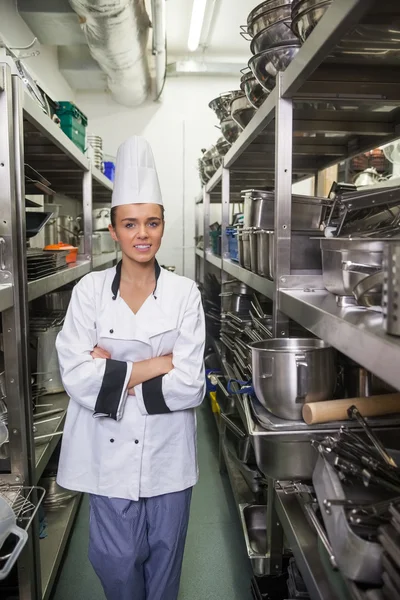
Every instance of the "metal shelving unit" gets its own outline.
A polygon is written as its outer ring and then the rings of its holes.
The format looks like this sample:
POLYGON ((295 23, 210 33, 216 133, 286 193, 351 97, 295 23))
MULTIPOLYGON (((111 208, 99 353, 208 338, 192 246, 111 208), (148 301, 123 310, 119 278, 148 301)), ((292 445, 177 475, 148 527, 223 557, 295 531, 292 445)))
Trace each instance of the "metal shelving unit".
MULTIPOLYGON (((9 459, 2 464, 1 485, 14 485, 33 486, 38 483, 61 437, 68 403, 68 394, 43 395, 37 404, 51 404, 51 409, 62 408, 62 412, 49 416, 47 422, 35 424, 33 409, 29 346, 29 302, 80 279, 94 268, 99 268, 116 262, 117 252, 92 257, 92 207, 94 202, 106 203, 111 200, 113 185, 103 174, 92 166, 87 158, 29 95, 15 70, 12 62, 0 49, 0 123, 3 134, 0 139, 0 309, 2 324, 9 433, 9 459), (75 201, 83 215, 84 249, 77 262, 54 274, 34 281, 27 281, 25 218, 25 194, 66 197, 75 201), (35 443, 35 437, 50 436, 35 443)), ((39 600, 48 598, 62 557, 81 497, 77 497, 64 508, 47 514, 48 526, 48 538, 39 541, 37 522, 33 521, 28 542, 18 561, 19 600, 39 600)), ((48 411, 49 407, 37 406, 37 414, 48 411)))
MULTIPOLYGON (((275 87, 225 156, 222 165, 205 187, 196 202, 203 206, 204 252, 197 250, 196 268, 206 275, 210 264, 221 269, 221 282, 233 276, 273 301, 273 333, 276 338, 289 335, 289 318, 294 320, 396 388, 400 390, 400 342, 384 333, 381 314, 361 308, 341 308, 336 305, 335 297, 324 289, 321 276, 297 275, 291 271, 291 202, 292 184, 314 175, 317 185, 320 172, 330 166, 398 139, 400 119, 400 78, 398 70, 398 52, 393 61, 387 55, 383 61, 373 52, 364 55, 357 65, 354 57, 338 58, 335 51, 345 35, 359 23, 370 24, 394 14, 398 17, 398 4, 393 0, 388 0, 384 7, 376 0, 334 0, 286 70, 278 74, 275 87), (240 191, 249 188, 258 188, 261 183, 275 190, 274 239, 275 281, 269 281, 242 268, 229 260, 225 229, 229 224, 230 206, 240 200, 240 191), (222 259, 212 256, 209 232, 211 203, 221 203, 222 259)), ((318 549, 317 537, 304 515, 297 499, 276 490, 274 497, 275 508, 313 600, 343 598, 326 575, 318 549)), ((267 525, 268 532, 277 524, 270 516, 267 525)), ((398 185, 399 181, 392 180, 380 186, 398 185)))

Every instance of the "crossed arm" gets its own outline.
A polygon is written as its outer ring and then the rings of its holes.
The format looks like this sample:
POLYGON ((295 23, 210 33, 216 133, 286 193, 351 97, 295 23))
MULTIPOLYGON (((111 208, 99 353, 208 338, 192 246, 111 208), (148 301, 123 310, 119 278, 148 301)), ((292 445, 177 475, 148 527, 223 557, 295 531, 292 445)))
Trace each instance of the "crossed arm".
MULTIPOLYGON (((128 385, 128 395, 135 395, 134 387, 152 379, 169 373, 173 369, 172 354, 169 355, 157 357, 133 363, 132 370, 128 385)), ((110 353, 98 346, 96 346, 91 353, 92 358, 111 359, 110 353)))

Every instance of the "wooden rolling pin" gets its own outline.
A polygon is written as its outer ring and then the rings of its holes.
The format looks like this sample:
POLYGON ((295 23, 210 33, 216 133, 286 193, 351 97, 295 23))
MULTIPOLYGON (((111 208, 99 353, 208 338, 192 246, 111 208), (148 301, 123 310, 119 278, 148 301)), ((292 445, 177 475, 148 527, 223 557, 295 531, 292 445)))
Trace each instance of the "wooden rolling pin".
POLYGON ((350 406, 355 405, 364 417, 372 417, 390 414, 400 413, 400 393, 389 394, 366 397, 324 401, 304 404, 302 411, 302 415, 305 422, 309 425, 337 421, 348 420, 347 410, 350 406))

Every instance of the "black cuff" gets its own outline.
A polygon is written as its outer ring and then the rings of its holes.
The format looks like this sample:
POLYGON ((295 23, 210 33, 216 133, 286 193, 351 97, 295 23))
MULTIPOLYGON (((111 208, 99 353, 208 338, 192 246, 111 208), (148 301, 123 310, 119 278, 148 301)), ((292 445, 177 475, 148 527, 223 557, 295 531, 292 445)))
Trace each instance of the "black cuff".
POLYGON ((106 416, 116 420, 117 418, 117 413, 123 391, 127 370, 127 363, 125 362, 110 359, 106 359, 106 366, 101 388, 96 401, 95 410, 94 414, 106 416))
POLYGON ((165 401, 162 390, 162 386, 163 376, 159 376, 142 383, 142 394, 145 407, 149 415, 154 414, 163 414, 171 412, 165 401))

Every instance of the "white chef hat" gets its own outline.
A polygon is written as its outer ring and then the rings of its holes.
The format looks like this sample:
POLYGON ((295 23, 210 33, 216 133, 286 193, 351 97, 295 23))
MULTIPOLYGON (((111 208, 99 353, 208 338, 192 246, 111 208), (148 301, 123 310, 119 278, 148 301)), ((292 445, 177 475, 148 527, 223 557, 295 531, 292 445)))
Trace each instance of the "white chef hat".
POLYGON ((121 144, 117 153, 116 166, 112 199, 112 207, 120 205, 143 203, 151 203, 163 205, 162 197, 153 155, 152 150, 148 142, 144 138, 137 136, 133 136, 121 144))

